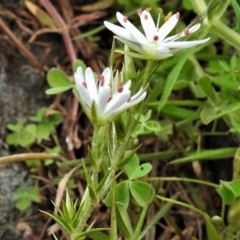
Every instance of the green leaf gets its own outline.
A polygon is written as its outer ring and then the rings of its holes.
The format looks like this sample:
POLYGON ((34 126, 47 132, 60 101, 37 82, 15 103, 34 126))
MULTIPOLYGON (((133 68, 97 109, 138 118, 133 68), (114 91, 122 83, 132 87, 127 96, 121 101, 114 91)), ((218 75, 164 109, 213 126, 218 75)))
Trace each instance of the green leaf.
POLYGON ((127 164, 125 166, 125 171, 129 179, 130 179, 131 176, 134 172, 139 166, 139 159, 137 155, 138 154, 134 154, 127 164))
POLYGON ((234 203, 236 198, 236 197, 232 189, 227 182, 225 182, 220 180, 220 185, 219 192, 221 196, 224 203, 228 205, 230 205, 234 203))
POLYGON ((49 140, 50 135, 53 129, 52 125, 51 125, 47 123, 41 123, 43 124, 39 124, 37 127, 36 132, 36 138, 41 139, 49 140))
POLYGON ((149 163, 143 163, 145 164, 141 164, 138 168, 134 169, 133 170, 133 171, 129 179, 131 179, 131 180, 140 178, 148 174, 152 169, 152 165, 149 163))
POLYGON ((152 202, 155 196, 155 192, 152 186, 147 183, 143 182, 135 181, 133 182, 129 182, 129 188, 132 196, 139 206, 143 207, 148 203, 152 202))
POLYGON ((47 75, 47 80, 49 84, 52 88, 63 87, 68 87, 73 86, 73 84, 70 80, 65 73, 58 69, 54 68, 50 70, 49 71, 47 75))
POLYGON ((212 240, 223 240, 223 237, 218 233, 216 229, 212 223, 212 221, 208 215, 206 214, 204 214, 205 222, 206 220, 206 225, 207 239, 212 240))
POLYGON ((18 201, 16 205, 16 208, 20 210, 21 211, 25 210, 31 206, 31 200, 28 198, 22 198, 19 200, 18 201))
POLYGON ((160 123, 156 121, 152 120, 149 121, 145 123, 145 128, 150 131, 156 133, 158 133, 161 129, 160 123))
POLYGON ((46 112, 46 108, 44 107, 43 107, 38 110, 36 115, 34 116, 30 116, 29 119, 34 122, 42 122, 44 117, 44 113, 46 112))
POLYGON ((198 82, 199 82, 199 84, 208 97, 214 102, 216 102, 218 100, 218 96, 216 92, 211 83, 211 78, 209 76, 205 75, 204 76, 200 78, 198 82))
POLYGON ((231 104, 220 106, 213 108, 203 108, 203 109, 200 116, 203 123, 206 124, 227 114, 233 113, 235 111, 240 109, 240 103, 235 103, 231 104))
POLYGON ((12 145, 17 146, 18 144, 18 134, 16 133, 11 133, 7 135, 6 140, 6 141, 8 145, 12 145))
POLYGON ((240 7, 237 1, 238 0, 231 0, 232 5, 234 9, 235 15, 237 19, 236 23, 237 21, 237 29, 238 27, 237 32, 240 33, 240 7))
POLYGON ((116 189, 116 200, 117 206, 120 212, 121 212, 121 208, 122 209, 126 210, 128 206, 129 202, 129 193, 128 182, 126 181, 124 181, 117 184, 116 189))
POLYGON ((64 92, 72 88, 73 86, 74 85, 69 86, 71 85, 67 86, 57 87, 51 88, 45 91, 46 94, 52 95, 64 92))
POLYGON ((178 62, 174 68, 172 70, 168 76, 165 84, 163 92, 161 98, 158 108, 158 111, 160 111, 164 105, 165 105, 168 100, 169 97, 173 89, 175 83, 178 78, 181 71, 189 55, 193 50, 189 50, 181 54, 178 62))
POLYGON ((15 125, 13 124, 8 124, 7 127, 8 129, 14 132, 20 132, 23 128, 23 121, 22 120, 18 120, 16 124, 15 125))
POLYGON ((73 69, 73 73, 75 73, 79 67, 82 67, 84 73, 85 69, 86 71, 86 66, 84 62, 82 60, 76 59, 78 60, 75 60, 72 67, 73 69))
POLYGON ((239 231, 240 229, 240 220, 239 215, 240 217, 240 199, 238 199, 230 208, 227 215, 228 222, 230 226, 234 227, 234 231, 235 230, 239 231))
POLYGON ((206 150, 201 150, 203 151, 193 153, 186 157, 175 160, 169 163, 172 164, 182 164, 195 161, 208 160, 217 160, 225 158, 233 157, 238 149, 239 148, 222 148, 224 149, 206 150))

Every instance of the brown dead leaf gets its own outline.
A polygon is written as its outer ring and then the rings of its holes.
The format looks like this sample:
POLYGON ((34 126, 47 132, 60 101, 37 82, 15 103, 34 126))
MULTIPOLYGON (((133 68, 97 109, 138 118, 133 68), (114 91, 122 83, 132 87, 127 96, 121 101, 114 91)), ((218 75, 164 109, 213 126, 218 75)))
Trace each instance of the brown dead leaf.
POLYGON ((48 14, 36 5, 33 3, 27 0, 24 1, 26 6, 31 13, 35 16, 42 25, 50 27, 56 26, 55 22, 54 21, 49 15, 50 14, 48 14))

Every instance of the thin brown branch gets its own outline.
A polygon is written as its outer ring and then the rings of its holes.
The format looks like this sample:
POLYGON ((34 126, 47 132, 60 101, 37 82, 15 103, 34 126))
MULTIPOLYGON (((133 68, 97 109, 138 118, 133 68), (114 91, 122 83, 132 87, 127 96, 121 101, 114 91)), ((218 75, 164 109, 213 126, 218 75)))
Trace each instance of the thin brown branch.
POLYGON ((24 153, 22 154, 17 154, 4 157, 1 157, 0 160, 0 165, 3 164, 18 162, 24 161, 35 160, 43 160, 50 159, 59 161, 63 161, 63 159, 60 155, 47 153, 24 153))
POLYGON ((8 27, 4 21, 0 18, 0 27, 3 31, 13 43, 18 49, 24 57, 25 57, 36 67, 41 71, 46 71, 46 69, 32 54, 24 45, 16 36, 8 27))

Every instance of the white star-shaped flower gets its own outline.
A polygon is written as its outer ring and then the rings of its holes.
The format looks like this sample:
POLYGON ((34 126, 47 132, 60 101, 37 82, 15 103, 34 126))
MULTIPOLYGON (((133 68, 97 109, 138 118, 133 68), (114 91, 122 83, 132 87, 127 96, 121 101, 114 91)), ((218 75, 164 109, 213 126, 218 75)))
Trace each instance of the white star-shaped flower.
POLYGON ((82 69, 83 68, 79 67, 74 75, 76 86, 80 96, 80 101, 85 112, 90 119, 94 124, 103 125, 113 120, 119 114, 142 101, 146 97, 146 93, 141 86, 141 88, 135 95, 131 96, 130 85, 131 87, 131 80, 128 80, 124 85, 122 81, 117 82, 119 75, 117 75, 112 81, 112 74, 110 68, 106 68, 103 72, 98 78, 98 80, 95 79, 92 69, 88 67, 84 74, 82 69))
POLYGON ((136 58, 137 57, 144 59, 156 59, 154 60, 164 59, 172 56, 173 54, 182 49, 189 48, 206 42, 210 39, 208 38, 202 40, 188 41, 175 41, 186 36, 196 31, 200 28, 201 24, 200 23, 196 24, 190 28, 185 29, 182 33, 177 34, 173 36, 167 37, 176 25, 180 17, 179 12, 167 18, 166 22, 159 28, 160 12, 156 26, 151 15, 148 10, 138 10, 138 12, 145 35, 140 31, 129 21, 127 17, 118 12, 116 14, 117 18, 119 22, 123 27, 118 26, 106 21, 104 21, 105 26, 115 34, 118 36, 116 38, 140 54, 136 54, 136 58))

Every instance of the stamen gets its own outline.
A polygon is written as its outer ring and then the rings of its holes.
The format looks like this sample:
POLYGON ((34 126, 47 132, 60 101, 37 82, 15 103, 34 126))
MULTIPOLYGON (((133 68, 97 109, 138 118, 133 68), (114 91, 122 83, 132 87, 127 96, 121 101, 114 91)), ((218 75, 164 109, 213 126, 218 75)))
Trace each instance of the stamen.
POLYGON ((98 78, 98 79, 100 86, 103 86, 105 81, 103 74, 102 76, 101 74, 98 78))
POLYGON ((190 31, 189 33, 189 28, 187 28, 184 30, 184 34, 185 36, 189 35, 190 31))
POLYGON ((152 8, 149 7, 149 8, 144 9, 147 11, 151 11, 152 8))
POLYGON ((159 37, 160 36, 155 35, 153 38, 153 41, 158 41, 159 37))
POLYGON ((142 9, 138 9, 137 12, 137 13, 139 17, 142 13, 142 9))
POLYGON ((171 16, 172 16, 172 12, 170 12, 166 15, 165 20, 166 21, 168 21, 171 16))
POLYGON ((159 13, 160 14, 164 13, 163 12, 162 8, 158 8, 157 10, 159 13))
POLYGON ((176 14, 177 19, 180 19, 180 13, 178 11, 176 14))
POLYGON ((110 102, 111 101, 113 97, 109 97, 108 102, 110 102))
POLYGON ((120 81, 117 89, 117 92, 120 93, 123 91, 123 83, 121 82, 120 81))
POLYGON ((148 15, 146 13, 144 16, 145 21, 146 20, 148 19, 148 15))
POLYGON ((126 16, 125 15, 123 21, 126 23, 128 21, 128 17, 126 16))
POLYGON ((131 101, 131 97, 129 97, 127 101, 129 103, 131 101))
POLYGON ((83 87, 87 89, 87 83, 86 82, 82 82, 83 87))

